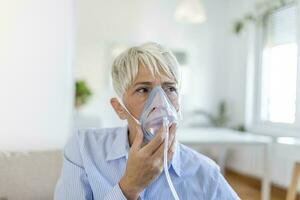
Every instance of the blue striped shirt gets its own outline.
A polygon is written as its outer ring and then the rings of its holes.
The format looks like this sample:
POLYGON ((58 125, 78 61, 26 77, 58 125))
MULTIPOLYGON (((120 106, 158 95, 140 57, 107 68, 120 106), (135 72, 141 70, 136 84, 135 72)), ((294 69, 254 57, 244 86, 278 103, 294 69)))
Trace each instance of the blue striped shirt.
MULTIPOLYGON (((127 126, 121 128, 99 129, 92 129, 80 130, 70 138, 64 149, 63 164, 61 175, 55 189, 54 200, 126 200, 118 184, 125 171, 128 157, 129 145, 128 141, 127 126)), ((170 176, 180 199, 183 200, 192 200, 196 199, 207 200, 213 199, 220 200, 233 200, 239 198, 226 181, 221 174, 219 168, 212 160, 181 144, 176 143, 176 149, 169 167, 170 176)), ((172 195, 167 183, 164 172, 151 183, 151 184, 140 193, 139 199, 145 200, 172 199, 172 195)))

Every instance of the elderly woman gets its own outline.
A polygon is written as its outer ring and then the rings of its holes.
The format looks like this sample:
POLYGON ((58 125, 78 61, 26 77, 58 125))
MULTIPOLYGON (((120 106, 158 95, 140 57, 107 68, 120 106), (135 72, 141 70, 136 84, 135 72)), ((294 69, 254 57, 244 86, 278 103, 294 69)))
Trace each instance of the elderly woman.
POLYGON ((116 58, 112 67, 112 78, 114 88, 119 98, 111 98, 111 104, 119 118, 128 122, 128 126, 118 128, 81 130, 74 134, 65 147, 63 166, 61 176, 56 186, 54 199, 58 200, 103 199, 109 200, 134 199, 177 199, 188 200, 199 199, 203 200, 212 199, 220 200, 239 199, 235 193, 220 173, 218 166, 208 158, 177 142, 175 138, 178 121, 178 114, 180 110, 179 91, 180 80, 178 63, 172 53, 167 49, 156 43, 149 43, 130 48, 116 58), (155 118, 150 115, 156 115, 156 119, 161 119, 158 128, 156 123, 151 123, 155 118))

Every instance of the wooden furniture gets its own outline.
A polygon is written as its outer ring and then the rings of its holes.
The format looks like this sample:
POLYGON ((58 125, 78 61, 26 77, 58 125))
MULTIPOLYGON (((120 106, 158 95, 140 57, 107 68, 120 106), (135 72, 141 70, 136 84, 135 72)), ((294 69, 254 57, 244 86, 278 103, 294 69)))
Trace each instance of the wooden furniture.
MULTIPOLYGON (((295 161, 294 168, 292 174, 290 184, 288 188, 287 197, 286 195, 286 200, 296 200, 297 194, 297 187, 298 181, 300 178, 300 161, 296 160, 295 161)), ((300 146, 300 139, 295 137, 279 137, 275 140, 278 144, 287 145, 292 147, 299 148, 300 146)))
POLYGON ((294 166, 294 167, 291 179, 290 186, 289 186, 287 195, 286 200, 294 200, 296 199, 297 191, 298 180, 300 179, 300 162, 296 162, 294 166))

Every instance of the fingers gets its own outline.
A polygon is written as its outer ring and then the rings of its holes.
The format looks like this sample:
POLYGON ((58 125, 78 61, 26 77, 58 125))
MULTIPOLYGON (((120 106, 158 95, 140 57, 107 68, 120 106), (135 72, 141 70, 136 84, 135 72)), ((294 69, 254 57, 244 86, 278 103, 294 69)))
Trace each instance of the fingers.
POLYGON ((164 141, 155 152, 152 156, 151 159, 156 160, 161 160, 159 161, 163 162, 164 148, 164 141))
POLYGON ((172 124, 169 129, 169 136, 168 147, 170 147, 172 142, 174 139, 176 135, 176 132, 177 128, 176 124, 172 124))
MULTIPOLYGON (((176 125, 174 124, 173 123, 169 129, 168 146, 168 159, 170 156, 171 158, 173 154, 175 149, 175 141, 176 141, 175 137, 176 129, 176 125)), ((164 142, 163 142, 156 151, 153 155, 152 158, 155 159, 159 159, 163 160, 164 152, 164 142)))
POLYGON ((165 137, 166 133, 165 133, 163 125, 162 125, 153 139, 145 146, 143 148, 144 153, 148 155, 151 155, 158 150, 159 147, 160 149, 160 145, 163 144, 165 137))
POLYGON ((174 137, 168 150, 168 160, 169 162, 172 158, 175 152, 176 145, 176 141, 175 137, 174 137))
POLYGON ((176 146, 175 143, 176 145, 176 134, 177 126, 176 124, 172 124, 172 126, 170 128, 170 135, 169 144, 168 148, 169 146, 168 153, 168 160, 169 162, 172 158, 174 154, 176 146))
POLYGON ((132 148, 133 150, 137 150, 141 148, 143 141, 143 133, 140 126, 138 125, 136 125, 136 134, 134 140, 132 144, 132 148))
MULTIPOLYGON (((164 155, 164 144, 163 142, 152 156, 151 159, 156 160, 160 160, 162 164, 163 163, 164 155)), ((168 141, 171 141, 170 146, 169 148, 168 146, 167 158, 169 162, 172 158, 175 151, 176 144, 176 140, 174 136, 173 139, 168 141)))

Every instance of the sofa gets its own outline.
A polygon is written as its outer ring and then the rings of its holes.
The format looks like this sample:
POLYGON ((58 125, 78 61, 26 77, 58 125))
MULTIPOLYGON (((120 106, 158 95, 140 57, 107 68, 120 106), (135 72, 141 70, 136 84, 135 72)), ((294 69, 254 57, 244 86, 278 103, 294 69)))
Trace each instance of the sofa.
POLYGON ((57 181, 60 175, 62 164, 62 150, 52 150, 50 151, 22 152, 0 152, 0 200, 52 200, 55 187, 57 181))

